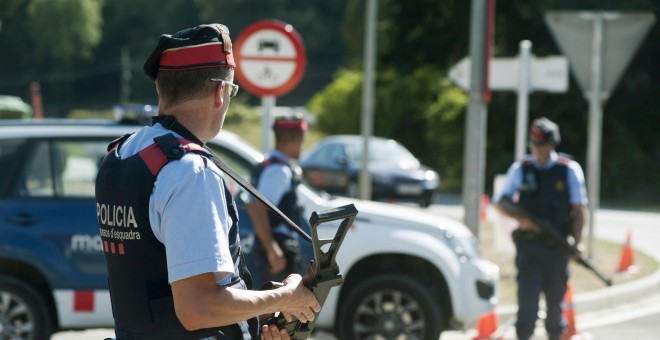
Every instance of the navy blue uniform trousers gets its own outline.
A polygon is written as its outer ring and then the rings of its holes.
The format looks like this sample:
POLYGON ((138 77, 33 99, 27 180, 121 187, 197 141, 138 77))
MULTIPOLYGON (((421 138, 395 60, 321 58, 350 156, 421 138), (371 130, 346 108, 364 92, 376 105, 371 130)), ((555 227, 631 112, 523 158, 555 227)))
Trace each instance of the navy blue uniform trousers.
POLYGON ((525 340, 530 338, 534 332, 535 325, 538 315, 540 293, 544 293, 547 308, 545 326, 549 339, 558 339, 566 325, 562 312, 562 302, 567 288, 568 272, 568 253, 559 246, 542 239, 527 239, 523 237, 514 237, 517 251, 515 261, 518 271, 517 277, 518 287, 518 311, 516 325, 518 339, 525 340))

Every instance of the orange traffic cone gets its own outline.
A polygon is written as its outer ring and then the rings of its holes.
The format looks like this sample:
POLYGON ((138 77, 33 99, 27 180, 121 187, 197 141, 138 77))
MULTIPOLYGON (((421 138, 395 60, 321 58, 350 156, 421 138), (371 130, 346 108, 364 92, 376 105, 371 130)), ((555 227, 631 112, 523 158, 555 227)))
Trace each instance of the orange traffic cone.
POLYGON ((567 323, 567 327, 564 332, 562 338, 564 340, 568 340, 577 334, 575 319, 575 315, 573 307, 573 293, 571 284, 567 281, 567 289, 563 301, 563 314, 565 319, 567 323))
POLYGON ((477 327, 478 331, 478 335, 473 338, 473 340, 491 340, 491 336, 495 333, 498 328, 498 320, 497 316, 494 312, 490 312, 479 319, 477 327))
POLYGON ((630 271, 634 269, 633 261, 633 251, 631 247, 631 234, 632 233, 628 232, 626 237, 626 241, 623 247, 622 246, 621 256, 618 268, 618 272, 630 271))
POLYGON ((480 217, 481 221, 485 221, 487 217, 487 208, 489 204, 489 199, 488 195, 484 194, 481 196, 480 209, 480 217))

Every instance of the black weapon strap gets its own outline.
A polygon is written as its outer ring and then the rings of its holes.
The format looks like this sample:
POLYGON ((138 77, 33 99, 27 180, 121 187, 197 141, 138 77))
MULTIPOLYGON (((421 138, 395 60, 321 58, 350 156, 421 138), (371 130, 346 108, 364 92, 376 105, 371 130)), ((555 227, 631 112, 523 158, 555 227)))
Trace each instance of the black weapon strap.
MULTIPOLYGON (((213 153, 207 145, 202 146, 211 157, 211 159, 216 166, 246 190, 279 216, 282 220, 304 239, 307 241, 312 242, 311 236, 304 231, 282 212, 270 201, 259 192, 239 174, 225 162, 213 153)), ((172 116, 158 116, 154 118, 154 122, 158 122, 166 128, 174 131, 180 134, 185 138, 202 145, 203 144, 172 116)))
POLYGON ((205 146, 205 149, 212 155, 211 159, 214 163, 219 168, 246 190, 278 215, 283 221, 297 232, 301 237, 310 242, 313 240, 308 234, 292 221, 271 202, 266 198, 232 168, 221 159, 214 155, 210 149, 205 146))

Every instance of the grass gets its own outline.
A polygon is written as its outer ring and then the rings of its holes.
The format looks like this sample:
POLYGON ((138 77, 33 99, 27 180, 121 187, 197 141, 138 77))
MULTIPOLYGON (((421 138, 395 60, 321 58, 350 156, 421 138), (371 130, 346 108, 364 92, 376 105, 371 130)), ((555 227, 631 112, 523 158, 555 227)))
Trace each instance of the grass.
MULTIPOLYGON (((600 240, 594 240, 593 258, 591 260, 592 264, 604 274, 613 279, 613 285, 618 285, 650 274, 659 269, 659 263, 653 258, 640 251, 633 250, 634 263, 637 270, 635 273, 626 272, 618 273, 617 269, 621 257, 622 245, 600 240)), ((516 304, 516 269, 514 263, 514 254, 504 253, 496 251, 494 243, 493 223, 487 220, 480 226, 480 247, 482 255, 500 267, 500 305, 516 304)), ((604 288, 605 284, 591 272, 574 261, 569 264, 570 280, 574 294, 604 288)))

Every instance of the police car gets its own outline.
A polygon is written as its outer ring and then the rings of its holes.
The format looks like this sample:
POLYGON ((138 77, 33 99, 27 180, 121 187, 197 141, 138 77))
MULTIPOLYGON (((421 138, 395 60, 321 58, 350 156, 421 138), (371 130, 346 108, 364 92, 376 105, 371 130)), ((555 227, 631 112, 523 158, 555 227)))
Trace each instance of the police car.
MULTIPOLYGON (((108 328, 113 326, 104 254, 97 224, 94 196, 94 179, 108 142, 116 137, 139 129, 141 125, 109 121, 79 120, 42 120, 38 121, 0 121, 0 285, 0 338, 47 339, 52 332, 63 329, 108 328)), ((355 224, 348 233, 336 258, 345 280, 342 285, 332 290, 318 319, 317 327, 334 331, 340 339, 401 338, 437 339, 443 330, 460 328, 473 323, 482 315, 493 310, 496 302, 499 268, 479 256, 475 239, 465 226, 451 219, 428 215, 416 209, 376 202, 332 198, 300 185, 299 198, 308 217, 312 211, 354 203, 359 211, 355 224)), ((243 176, 249 178, 250 169, 263 159, 262 154, 233 133, 223 131, 207 144, 243 176)), ((244 249, 248 255, 256 239, 241 199, 246 194, 236 184, 229 182, 239 204, 241 236, 244 249)))

